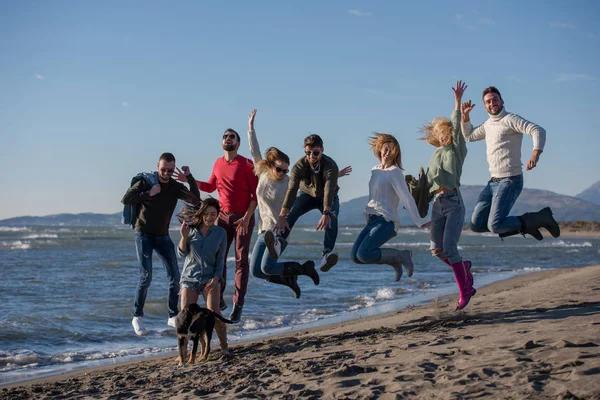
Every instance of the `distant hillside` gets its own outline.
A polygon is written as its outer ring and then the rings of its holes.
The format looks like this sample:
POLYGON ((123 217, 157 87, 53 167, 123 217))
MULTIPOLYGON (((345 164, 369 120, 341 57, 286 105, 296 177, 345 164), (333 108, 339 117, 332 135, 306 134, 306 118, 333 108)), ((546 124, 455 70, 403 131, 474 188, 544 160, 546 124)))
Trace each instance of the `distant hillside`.
MULTIPOLYGON (((562 195, 549 191, 534 189, 524 189, 513 209, 512 214, 517 215, 532 211, 537 211, 546 206, 551 207, 557 220, 566 222, 573 221, 589 221, 600 222, 600 205, 574 197, 562 195)), ((11 226, 30 226, 53 225, 80 226, 125 226, 120 223, 121 212, 112 214, 97 214, 93 213, 73 214, 61 214, 38 217, 26 216, 0 220, 0 225, 11 226)), ((341 203, 340 218, 340 225, 364 225, 363 211, 368 201, 367 195, 341 203)), ((484 186, 471 186, 465 185, 461 189, 466 208, 466 221, 469 221, 479 194, 484 186)), ((317 211, 313 211, 300 220, 298 224, 305 225, 316 224, 320 216, 317 211)), ((409 226, 413 224, 406 211, 400 210, 401 224, 409 226)), ((594 184, 590 189, 598 185, 594 184)), ((175 217, 172 222, 176 223, 175 217)), ((178 207, 174 214, 180 209, 178 207)))
POLYGON ((121 213, 109 214, 88 213, 72 214, 63 213, 45 216, 24 216, 1 220, 0 221, 0 225, 9 226, 55 226, 59 225, 72 226, 110 226, 120 224, 121 213))
POLYGON ((600 181, 598 181, 580 193, 575 196, 577 198, 594 203, 600 205, 600 181))
MULTIPOLYGON (((600 205, 576 198, 538 189, 524 189, 513 208, 512 214, 519 215, 526 212, 537 211, 547 206, 552 208, 556 221, 591 221, 600 222, 600 205)), ((340 223, 347 225, 360 225, 364 223, 362 213, 368 201, 367 195, 342 203, 340 207, 340 223)), ((484 186, 463 185, 461 191, 466 209, 466 221, 469 221, 478 197, 484 186)), ((406 211, 400 210, 401 225, 412 225, 413 223, 406 211)), ((318 219, 318 213, 314 218, 314 224, 318 219)))

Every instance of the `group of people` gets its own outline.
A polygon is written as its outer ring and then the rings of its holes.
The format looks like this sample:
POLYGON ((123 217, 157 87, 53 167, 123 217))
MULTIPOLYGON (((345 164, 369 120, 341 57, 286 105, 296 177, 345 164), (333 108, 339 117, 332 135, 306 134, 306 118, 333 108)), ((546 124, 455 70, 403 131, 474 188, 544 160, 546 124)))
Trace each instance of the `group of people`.
MULTIPOLYGON (((254 126, 256 109, 249 114, 248 140, 252 161, 238 154, 242 138, 234 129, 227 129, 222 138, 223 157, 216 159, 209 181, 196 181, 187 165, 178 170, 172 153, 161 154, 153 180, 141 173, 122 199, 123 204, 137 207, 137 218, 134 225, 140 272, 134 303, 132 324, 136 334, 144 335, 143 311, 146 295, 152 279, 152 254, 154 249, 166 268, 169 281, 168 309, 169 313, 168 325, 174 326, 178 308, 197 301, 201 293, 209 309, 219 314, 228 307, 223 297, 227 273, 227 255, 233 243, 235 251, 235 270, 233 304, 229 319, 235 323, 241 320, 249 276, 289 287, 297 299, 302 295, 297 276, 307 275, 316 286, 321 282, 314 261, 278 261, 288 245, 290 232, 301 216, 315 209, 322 213, 316 228, 324 231, 323 249, 319 270, 324 273, 336 265, 339 256, 335 249, 339 217, 338 179, 351 173, 351 166, 340 170, 333 159, 324 154, 323 139, 314 133, 304 139, 304 155, 290 168, 289 156, 276 147, 269 147, 262 156, 254 126), (179 198, 186 203, 179 215, 181 238, 176 249, 168 233, 169 224, 179 198), (257 237, 250 258, 249 251, 258 206, 257 237), (218 192, 219 199, 200 199, 200 192, 218 192), (185 258, 183 272, 179 272, 176 255, 185 258)), ((475 232, 491 232, 503 237, 521 233, 542 239, 539 228, 546 228, 554 238, 561 234, 549 208, 519 216, 508 215, 523 187, 521 148, 523 135, 531 136, 534 150, 526 166, 527 171, 536 167, 545 144, 545 129, 505 110, 500 92, 494 86, 483 90, 482 99, 489 118, 474 130, 469 117, 475 103, 461 101, 467 85, 459 80, 453 88, 454 108, 450 119, 439 117, 422 126, 423 139, 436 148, 429 162, 426 177, 422 177, 420 184, 426 185, 427 201, 433 201, 430 218, 423 218, 407 185, 403 172, 400 145, 393 135, 378 132, 369 138, 369 144, 379 163, 373 167, 369 184, 369 200, 364 212, 366 224, 352 247, 351 258, 356 264, 387 264, 394 268, 396 281, 400 280, 404 268, 410 277, 413 273, 412 251, 382 246, 397 235, 400 224, 398 209, 401 204, 418 227, 430 226, 431 253, 452 268, 459 291, 458 309, 464 308, 475 293, 470 261, 463 259, 457 248, 465 218, 465 208, 460 192, 460 180, 467 151, 466 142, 485 140, 491 178, 480 195, 471 218, 471 229, 475 232)), ((225 325, 219 320, 215 328, 223 352, 229 355, 225 325)))

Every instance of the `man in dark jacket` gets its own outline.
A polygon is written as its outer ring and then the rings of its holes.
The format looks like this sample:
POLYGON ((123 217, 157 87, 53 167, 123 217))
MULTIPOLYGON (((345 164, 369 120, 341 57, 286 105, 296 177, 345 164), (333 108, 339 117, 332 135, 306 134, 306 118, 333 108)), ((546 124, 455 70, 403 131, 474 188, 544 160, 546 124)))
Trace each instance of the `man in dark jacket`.
POLYGON ((168 325, 175 328, 175 318, 178 312, 178 299, 180 274, 174 245, 168 233, 171 218, 176 206, 178 198, 194 205, 200 202, 200 193, 188 166, 181 167, 190 185, 190 190, 181 183, 174 180, 172 176, 176 169, 174 156, 170 153, 162 153, 157 166, 159 183, 150 186, 145 179, 141 179, 128 189, 122 200, 123 204, 138 204, 139 212, 135 225, 135 239, 137 255, 140 266, 140 273, 135 295, 132 324, 135 333, 140 336, 146 333, 143 318, 143 310, 148 290, 152 280, 152 254, 155 250, 165 266, 169 280, 168 301, 168 308, 169 312, 168 325))

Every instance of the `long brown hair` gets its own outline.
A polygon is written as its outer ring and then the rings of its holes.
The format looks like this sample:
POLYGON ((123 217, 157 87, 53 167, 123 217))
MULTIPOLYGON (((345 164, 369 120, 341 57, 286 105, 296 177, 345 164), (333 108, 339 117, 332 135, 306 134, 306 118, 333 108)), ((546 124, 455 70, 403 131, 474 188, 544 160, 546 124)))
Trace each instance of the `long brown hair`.
POLYGON ((452 123, 449 119, 442 117, 437 117, 429 123, 422 126, 419 131, 425 135, 419 139, 424 140, 436 147, 441 147, 446 146, 452 143, 452 123))
POLYGON ((269 147, 265 153, 265 157, 256 164, 254 168, 255 175, 258 176, 266 172, 271 173, 273 165, 276 161, 280 161, 285 163, 290 164, 290 160, 288 156, 276 147, 269 147))
POLYGON ((213 197, 209 197, 195 205, 185 203, 181 210, 177 215, 178 218, 181 223, 190 223, 191 226, 197 229, 202 225, 202 216, 208 207, 214 207, 219 214, 220 210, 220 205, 217 199, 211 198, 213 197))
POLYGON ((373 136, 369 137, 368 142, 375 156, 381 161, 381 150, 385 144, 389 145, 390 149, 390 153, 392 160, 392 164, 397 166, 398 168, 403 169, 401 159, 401 153, 400 146, 397 140, 394 136, 390 134, 374 132, 373 136))

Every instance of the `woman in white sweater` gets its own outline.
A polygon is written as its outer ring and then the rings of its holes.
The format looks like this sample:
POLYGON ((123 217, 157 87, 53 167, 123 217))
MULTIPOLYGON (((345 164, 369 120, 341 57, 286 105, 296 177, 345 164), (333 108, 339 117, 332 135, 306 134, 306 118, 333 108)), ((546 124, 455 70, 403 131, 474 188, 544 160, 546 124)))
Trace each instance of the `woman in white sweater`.
POLYGON ((250 270, 253 276, 270 282, 287 286, 292 289, 296 298, 300 298, 301 292, 297 282, 297 275, 307 275, 312 279, 315 285, 319 285, 319 277, 313 261, 308 261, 303 264, 296 262, 277 262, 278 255, 286 249, 287 242, 276 239, 272 231, 277 223, 279 214, 285 198, 289 180, 288 176, 290 160, 286 154, 274 147, 268 147, 263 160, 254 128, 255 109, 249 114, 249 124, 248 139, 251 153, 255 166, 254 171, 258 178, 257 195, 259 215, 258 224, 258 235, 252 253, 250 263, 250 270), (268 243, 273 250, 276 240, 278 244, 278 253, 270 255, 266 248, 268 243))
POLYGON ((372 173, 369 185, 369 201, 364 212, 367 224, 356 239, 351 252, 351 259, 358 264, 389 264, 395 269, 395 281, 401 280, 402 272, 402 265, 406 268, 408 276, 412 276, 413 271, 412 252, 388 247, 382 248, 384 244, 397 235, 397 231, 400 225, 399 221, 398 208, 400 203, 409 213, 414 223, 420 227, 428 223, 427 219, 421 218, 413 198, 408 189, 402 170, 400 145, 392 134, 376 133, 369 140, 370 146, 380 163, 372 168, 372 173))

